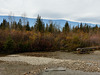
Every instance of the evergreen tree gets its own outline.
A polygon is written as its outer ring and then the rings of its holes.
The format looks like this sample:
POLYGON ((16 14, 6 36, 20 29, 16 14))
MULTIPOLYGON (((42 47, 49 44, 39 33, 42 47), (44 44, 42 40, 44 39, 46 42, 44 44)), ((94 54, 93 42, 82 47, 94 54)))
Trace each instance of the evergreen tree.
POLYGON ((49 32, 53 33, 54 31, 54 26, 52 22, 49 26, 49 32))
POLYGON ((18 25, 15 20, 14 25, 15 23, 15 29, 17 29, 18 25))
POLYGON ((73 26, 72 30, 74 33, 75 29, 74 26, 73 26))
POLYGON ((86 29, 87 34, 89 31, 89 26, 87 24, 86 29))
POLYGON ((16 21, 13 21, 12 26, 11 24, 11 29, 16 29, 16 21))
POLYGON ((44 24, 42 20, 41 21, 41 16, 38 15, 36 22, 34 26, 34 28, 35 30, 40 32, 44 32, 44 24))
POLYGON ((83 29, 83 25, 84 24, 80 23, 80 28, 81 32, 83 29))
POLYGON ((96 33, 98 30, 98 26, 97 23, 93 29, 94 32, 96 33))
POLYGON ((6 28, 9 29, 10 27, 9 22, 7 22, 7 24, 6 28))
POLYGON ((27 21, 26 30, 29 31, 30 31, 29 21, 28 23, 27 21))
POLYGON ((3 21, 3 23, 1 23, 1 29, 3 29, 4 30, 7 26, 7 22, 4 18, 3 21))
POLYGON ((0 25, 0 30, 1 28, 1 23, 0 25))
POLYGON ((31 31, 35 29, 34 28, 33 25, 30 29, 31 31))
POLYGON ((70 23, 66 22, 64 27, 63 28, 63 32, 68 33, 70 32, 70 29, 69 24, 70 23))
POLYGON ((20 18, 18 24, 18 29, 21 30, 22 30, 22 22, 20 18))
POLYGON ((48 32, 49 31, 49 27, 47 23, 46 26, 46 27, 45 31, 48 32))
POLYGON ((96 23, 95 28, 96 29, 98 29, 98 25, 96 23))

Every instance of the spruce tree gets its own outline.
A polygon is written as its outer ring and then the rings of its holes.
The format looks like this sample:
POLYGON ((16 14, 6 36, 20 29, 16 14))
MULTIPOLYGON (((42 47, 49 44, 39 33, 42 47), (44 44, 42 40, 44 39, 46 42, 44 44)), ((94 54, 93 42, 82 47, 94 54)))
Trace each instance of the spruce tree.
POLYGON ((47 23, 46 26, 45 31, 48 32, 49 31, 49 27, 47 23))
POLYGON ((7 22, 4 18, 3 21, 3 23, 1 23, 1 29, 3 29, 4 30, 7 26, 7 22))
POLYGON ((22 22, 20 18, 18 24, 18 29, 21 30, 22 30, 22 22))
POLYGON ((54 31, 54 26, 52 22, 49 26, 49 32, 53 33, 54 31))
POLYGON ((69 24, 70 23, 66 22, 64 27, 63 28, 63 32, 68 33, 70 32, 70 29, 69 24))
POLYGON ((26 30, 29 31, 30 31, 29 21, 28 23, 27 21, 26 30))
POLYGON ((41 16, 38 15, 36 22, 34 26, 35 31, 44 32, 44 24, 42 20, 41 21, 41 16))

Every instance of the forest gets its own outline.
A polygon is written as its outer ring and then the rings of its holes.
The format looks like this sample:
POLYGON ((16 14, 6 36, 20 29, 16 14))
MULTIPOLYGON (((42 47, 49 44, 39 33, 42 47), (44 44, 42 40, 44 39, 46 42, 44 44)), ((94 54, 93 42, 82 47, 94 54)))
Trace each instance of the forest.
POLYGON ((22 18, 21 20, 20 18, 18 23, 15 21, 11 22, 7 22, 6 19, 3 19, 3 21, 0 25, 0 53, 13 53, 30 52, 34 52, 41 51, 39 52, 46 51, 46 52, 53 51, 64 51, 71 52, 76 51, 76 48, 90 47, 95 46, 99 46, 100 44, 100 27, 98 27, 98 25, 93 26, 95 27, 90 26, 87 24, 84 25, 81 23, 78 25, 72 28, 70 26, 68 22, 66 20, 65 27, 64 25, 63 29, 59 28, 57 25, 52 22, 51 22, 48 24, 44 24, 41 18, 42 17, 38 15, 37 19, 36 20, 35 25, 30 27, 30 25, 28 21, 26 23, 22 23, 22 18))

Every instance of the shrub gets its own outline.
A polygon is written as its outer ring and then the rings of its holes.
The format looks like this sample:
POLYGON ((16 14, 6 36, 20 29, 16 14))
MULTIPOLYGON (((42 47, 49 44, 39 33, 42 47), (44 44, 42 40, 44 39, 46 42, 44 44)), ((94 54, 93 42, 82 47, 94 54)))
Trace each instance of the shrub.
POLYGON ((52 35, 51 36, 47 35, 45 35, 35 38, 33 45, 32 45, 35 51, 47 51, 50 50, 48 51, 53 50, 54 44, 54 39, 52 35))
POLYGON ((79 37, 80 36, 75 36, 68 38, 67 36, 67 41, 66 46, 67 44, 67 49, 70 53, 70 51, 75 51, 76 49, 77 48, 82 46, 81 41, 79 37))
POLYGON ((0 52, 2 52, 4 47, 2 42, 0 42, 0 52))
POLYGON ((15 47, 14 42, 11 38, 12 37, 8 37, 8 38, 5 43, 4 46, 4 52, 11 53, 15 52, 14 51, 14 45, 15 47))
POLYGON ((17 42, 16 51, 14 51, 19 53, 22 52, 27 52, 31 51, 31 50, 30 46, 31 48, 30 43, 20 42, 18 44, 17 42))

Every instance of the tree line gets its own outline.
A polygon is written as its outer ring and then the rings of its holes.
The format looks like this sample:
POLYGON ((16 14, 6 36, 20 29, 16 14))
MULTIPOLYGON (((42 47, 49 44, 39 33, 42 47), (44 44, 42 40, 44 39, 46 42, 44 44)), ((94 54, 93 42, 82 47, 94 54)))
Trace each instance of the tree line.
POLYGON ((11 22, 7 22, 6 19, 3 19, 3 21, 0 25, 0 52, 3 53, 15 53, 24 52, 41 51, 55 51, 60 50, 69 51, 76 51, 76 48, 81 47, 97 46, 100 45, 100 27, 97 26, 99 25, 94 25, 96 26, 92 27, 87 24, 80 23, 80 24, 72 28, 70 28, 70 26, 68 22, 66 21, 65 25, 64 25, 63 29, 60 29, 57 25, 52 22, 49 24, 44 24, 44 23, 41 18, 42 17, 38 15, 38 16, 36 20, 35 25, 31 27, 30 26, 28 20, 23 26, 22 21, 22 19, 19 19, 18 23, 15 21, 11 22))

